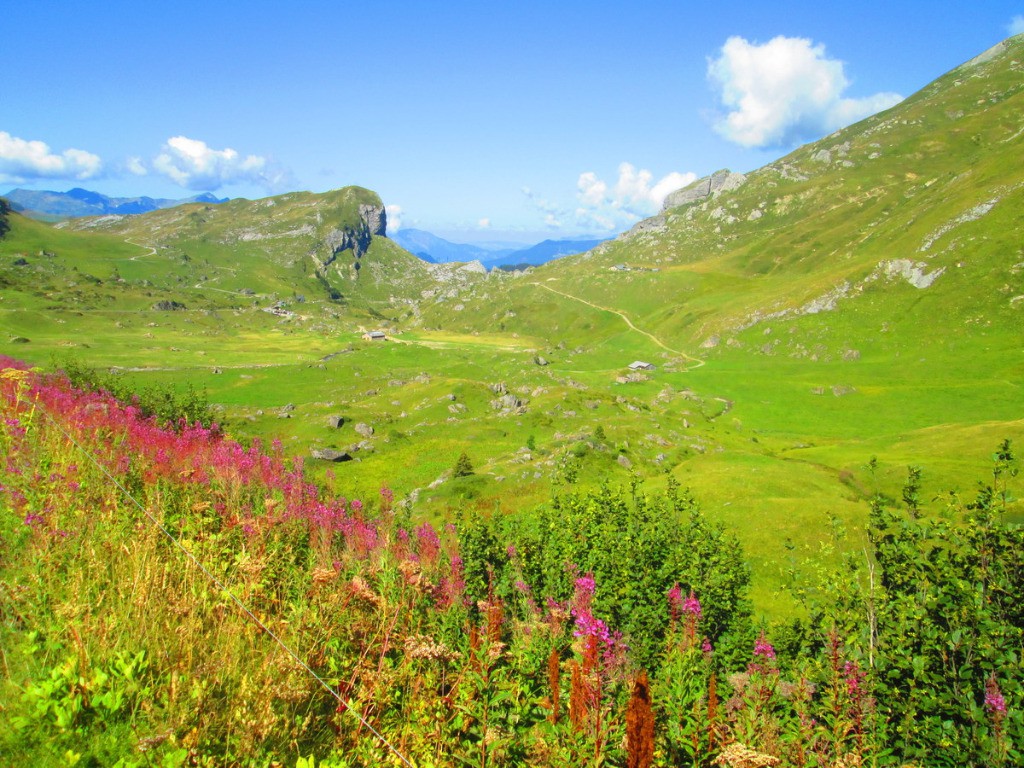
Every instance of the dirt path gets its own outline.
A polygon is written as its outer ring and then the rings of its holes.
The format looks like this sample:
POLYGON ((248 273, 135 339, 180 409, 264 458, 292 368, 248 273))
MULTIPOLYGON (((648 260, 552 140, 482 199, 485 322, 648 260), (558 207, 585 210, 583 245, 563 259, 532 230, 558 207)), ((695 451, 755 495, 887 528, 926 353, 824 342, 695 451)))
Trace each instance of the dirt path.
POLYGON ((157 252, 156 248, 149 246, 137 243, 133 241, 126 239, 125 242, 138 247, 147 249, 149 253, 140 254, 129 258, 129 260, 134 261, 147 256, 155 256, 157 252))
POLYGON ((529 284, 537 286, 564 297, 586 305, 595 309, 611 313, 620 317, 630 329, 645 336, 661 348, 669 352, 682 357, 693 364, 690 370, 703 366, 706 362, 699 358, 694 357, 683 351, 671 348, 651 333, 636 326, 627 315, 618 310, 598 305, 576 296, 571 295, 559 290, 538 282, 532 282, 529 284))

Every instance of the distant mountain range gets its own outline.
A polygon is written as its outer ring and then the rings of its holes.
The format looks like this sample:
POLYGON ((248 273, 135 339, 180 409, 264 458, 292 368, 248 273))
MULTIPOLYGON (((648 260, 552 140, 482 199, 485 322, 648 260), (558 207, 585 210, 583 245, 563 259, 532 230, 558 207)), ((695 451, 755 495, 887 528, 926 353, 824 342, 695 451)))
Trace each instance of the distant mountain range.
POLYGON ((405 249, 427 262, 434 263, 479 261, 487 268, 516 265, 540 265, 559 257, 588 251, 606 240, 602 239, 589 239, 577 240, 571 239, 549 240, 530 246, 516 248, 512 247, 454 243, 422 230, 407 227, 388 234, 391 239, 405 249))
POLYGON ((18 188, 2 195, 10 202, 12 209, 30 217, 45 220, 53 220, 111 214, 138 214, 188 203, 198 203, 217 204, 226 202, 229 198, 218 198, 209 193, 205 193, 185 199, 155 199, 150 197, 112 198, 100 193, 80 188, 74 188, 65 192, 42 190, 30 190, 18 188))

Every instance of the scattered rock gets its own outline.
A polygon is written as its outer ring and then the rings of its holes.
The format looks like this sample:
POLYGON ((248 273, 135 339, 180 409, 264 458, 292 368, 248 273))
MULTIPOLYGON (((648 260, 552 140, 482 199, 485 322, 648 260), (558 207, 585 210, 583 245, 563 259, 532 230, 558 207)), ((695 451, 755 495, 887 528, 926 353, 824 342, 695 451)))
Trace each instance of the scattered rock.
POLYGON ((345 418, 340 415, 331 415, 327 417, 327 423, 328 427, 335 429, 341 428, 345 422, 345 418))
POLYGON ((152 305, 152 309, 158 311, 181 311, 186 309, 185 305, 176 301, 168 300, 161 300, 152 305))
POLYGON ((718 171, 668 195, 665 200, 662 209, 664 211, 694 202, 716 197, 721 193, 737 189, 745 183, 746 176, 739 173, 733 173, 726 169, 718 171))
POLYGON ((374 432, 374 428, 368 424, 360 422, 355 425, 354 429, 356 433, 366 438, 373 436, 374 432))
POLYGON ((534 363, 539 366, 546 366, 550 363, 543 357, 539 355, 534 357, 534 363))
POLYGON ((353 458, 350 452, 327 448, 321 449, 314 449, 311 453, 312 458, 325 461, 334 462, 344 462, 351 461, 353 458))
POLYGON ((514 394, 504 394, 503 396, 491 401, 490 404, 493 409, 498 411, 503 415, 514 414, 522 414, 526 412, 526 404, 514 394))
POLYGON ((628 469, 632 467, 632 463, 628 457, 623 454, 619 454, 616 460, 619 465, 623 467, 628 469))

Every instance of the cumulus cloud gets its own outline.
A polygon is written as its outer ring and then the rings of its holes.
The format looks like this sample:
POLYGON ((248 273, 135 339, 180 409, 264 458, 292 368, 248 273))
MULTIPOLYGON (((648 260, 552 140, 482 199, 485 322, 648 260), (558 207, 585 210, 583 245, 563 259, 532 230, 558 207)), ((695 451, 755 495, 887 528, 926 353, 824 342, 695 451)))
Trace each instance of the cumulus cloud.
POLYGON ((209 147, 205 142, 183 136, 169 138, 160 153, 153 161, 153 168, 186 189, 208 191, 214 191, 226 185, 241 183, 253 183, 270 190, 277 189, 287 182, 287 173, 274 167, 266 158, 255 155, 242 156, 231 147, 219 150, 209 147))
POLYGON ((623 227, 657 212, 668 194, 694 181, 697 175, 691 173, 671 172, 655 182, 653 173, 646 169, 638 169, 630 163, 624 162, 618 166, 618 179, 611 186, 592 172, 586 172, 580 175, 577 182, 578 204, 575 215, 579 223, 608 231, 623 227))
POLYGON ((1017 15, 1012 19, 1007 28, 1010 35, 1012 36, 1024 33, 1024 15, 1017 15))
POLYGON ((719 90, 721 100, 728 112, 715 128, 727 139, 746 147, 781 147, 817 138, 902 101, 901 95, 886 92, 859 99, 842 97, 849 85, 841 60, 827 58, 824 45, 814 45, 810 39, 779 36, 760 46, 735 35, 729 38, 721 49, 721 55, 708 63, 708 77, 719 90))
POLYGON ((131 174, 137 176, 143 176, 148 174, 148 170, 140 157, 129 157, 126 162, 125 165, 126 170, 131 174))
POLYGON ((84 180, 98 176, 102 168, 102 162, 99 156, 83 150, 71 148, 58 154, 51 151, 50 147, 42 141, 22 139, 0 130, 0 179, 7 183, 20 183, 28 180, 46 178, 84 180))
POLYGON ((387 229, 392 232, 401 229, 402 225, 402 218, 403 210, 401 205, 385 205, 385 210, 387 222, 387 229))
POLYGON ((543 214, 546 226, 554 228, 569 226, 584 230, 608 232, 625 229, 641 219, 657 213, 668 194, 694 181, 697 175, 691 173, 672 172, 655 181, 652 171, 636 168, 632 163, 624 162, 618 166, 618 176, 614 182, 605 181, 592 171, 581 173, 577 180, 575 206, 563 206, 537 195, 528 186, 522 189, 530 205, 543 214))

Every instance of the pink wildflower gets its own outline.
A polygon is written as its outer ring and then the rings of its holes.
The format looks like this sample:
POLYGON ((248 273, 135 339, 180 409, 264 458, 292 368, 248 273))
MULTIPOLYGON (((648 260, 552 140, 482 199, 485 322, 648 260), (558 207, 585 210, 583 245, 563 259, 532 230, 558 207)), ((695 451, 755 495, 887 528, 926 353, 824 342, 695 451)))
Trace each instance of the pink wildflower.
POLYGON ((1006 714, 1007 708, 1005 699, 999 687, 994 673, 986 680, 984 704, 989 713, 993 718, 1000 719, 1006 714))
POLYGON ((774 648, 767 640, 763 631, 755 643, 754 650, 754 656, 767 660, 776 658, 776 654, 774 648))
POLYGON ((696 619, 700 618, 702 614, 701 604, 695 596, 694 591, 691 589, 688 597, 682 602, 682 612, 691 616, 696 619))

